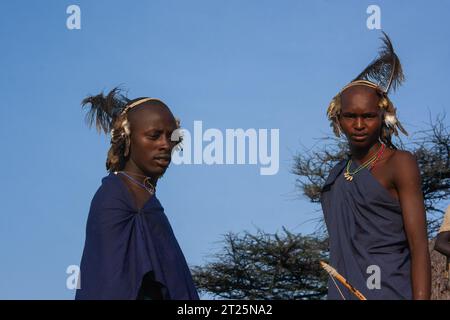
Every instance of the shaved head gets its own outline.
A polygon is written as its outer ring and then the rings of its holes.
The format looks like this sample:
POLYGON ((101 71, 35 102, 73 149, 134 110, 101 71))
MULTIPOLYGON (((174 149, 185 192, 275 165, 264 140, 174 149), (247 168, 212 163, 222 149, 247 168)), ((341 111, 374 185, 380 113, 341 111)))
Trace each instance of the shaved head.
POLYGON ((174 123, 176 123, 175 117, 173 115, 168 106, 161 101, 157 100, 149 100, 133 108, 128 112, 127 117, 130 124, 131 129, 141 127, 149 124, 148 123, 149 118, 155 118, 153 117, 163 118, 167 120, 173 120, 174 123))
POLYGON ((356 85, 348 88, 341 93, 341 106, 343 109, 347 106, 353 104, 361 105, 362 104, 370 106, 376 106, 378 109, 378 104, 380 97, 376 90, 376 89, 367 86, 361 85, 356 85))

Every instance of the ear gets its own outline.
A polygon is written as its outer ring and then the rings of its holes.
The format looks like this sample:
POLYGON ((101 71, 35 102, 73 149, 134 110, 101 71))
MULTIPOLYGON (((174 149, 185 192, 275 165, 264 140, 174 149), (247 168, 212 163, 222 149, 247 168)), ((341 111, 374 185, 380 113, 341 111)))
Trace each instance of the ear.
POLYGON ((125 143, 124 156, 125 158, 128 157, 130 149, 130 137, 128 136, 127 135, 125 139, 125 143))
POLYGON ((125 140, 125 146, 124 155, 125 159, 129 154, 130 148, 130 137, 131 133, 130 128, 130 124, 126 116, 125 118, 121 124, 124 130, 125 140))

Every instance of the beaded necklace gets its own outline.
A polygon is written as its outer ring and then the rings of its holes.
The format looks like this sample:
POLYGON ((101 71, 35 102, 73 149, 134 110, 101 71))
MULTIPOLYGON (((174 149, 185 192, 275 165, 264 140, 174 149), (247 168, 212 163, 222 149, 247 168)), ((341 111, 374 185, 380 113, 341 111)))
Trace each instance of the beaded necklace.
POLYGON ((145 176, 137 174, 134 174, 140 176, 145 177, 144 182, 142 183, 138 181, 125 172, 123 171, 117 171, 113 173, 116 174, 121 174, 125 176, 132 182, 138 185, 143 188, 152 195, 154 195, 155 191, 155 187, 154 186, 150 181, 150 177, 145 176))
POLYGON ((374 167, 376 163, 381 157, 385 149, 385 144, 382 144, 381 146, 375 154, 362 164, 356 168, 353 172, 350 171, 351 163, 352 165, 352 160, 350 159, 347 163, 346 169, 344 173, 344 176, 346 180, 351 182, 352 181, 354 176, 364 168, 368 168, 368 170, 370 170, 374 167))

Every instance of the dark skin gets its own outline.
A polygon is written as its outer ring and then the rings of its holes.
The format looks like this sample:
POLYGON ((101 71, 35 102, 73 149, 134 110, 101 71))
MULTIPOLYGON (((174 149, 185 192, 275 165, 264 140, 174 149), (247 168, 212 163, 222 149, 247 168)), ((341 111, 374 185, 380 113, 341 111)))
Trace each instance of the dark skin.
MULTIPOLYGON (((143 183, 145 177, 150 177, 152 185, 156 187, 157 181, 165 172, 170 164, 172 151, 178 142, 171 140, 172 133, 177 129, 177 124, 173 115, 167 106, 160 102, 156 101, 149 101, 131 109, 128 114, 128 120, 130 124, 130 152, 128 158, 122 171, 124 171, 135 179, 143 183)), ((137 299, 144 299, 149 297, 153 300, 163 300, 161 289, 163 286, 154 280, 154 275, 150 273, 143 278, 142 283, 137 299)), ((140 211, 148 201, 152 195, 142 187, 133 182, 124 175, 118 175, 125 184, 133 197, 137 211, 140 211)))
MULTIPOLYGON (((171 140, 171 135, 177 128, 176 120, 168 107, 161 103, 155 101, 151 101, 142 104, 129 111, 128 116, 128 120, 130 124, 130 153, 123 169, 135 179, 143 183, 145 177, 150 177, 151 184, 156 187, 158 179, 164 174, 170 163, 172 150, 176 146, 177 142, 171 140)), ((150 193, 145 189, 129 180, 126 176, 120 175, 121 178, 125 183, 133 196, 137 209, 140 210, 150 198, 150 193)))
POLYGON ((435 245, 434 249, 448 258, 450 258, 450 231, 439 232, 436 238, 435 245))
MULTIPOLYGON (((425 211, 421 186, 420 172, 416 161, 413 155, 405 151, 395 150, 387 147, 371 172, 374 177, 401 205, 405 230, 411 254, 411 270, 413 298, 418 300, 429 299, 431 294, 431 267, 428 246, 425 211)), ((381 146, 379 139, 381 131, 383 118, 383 111, 379 108, 378 103, 380 98, 375 89, 365 86, 354 86, 345 90, 341 96, 341 112, 339 116, 339 124, 348 141, 353 161, 360 165, 369 159, 378 151, 381 146)))

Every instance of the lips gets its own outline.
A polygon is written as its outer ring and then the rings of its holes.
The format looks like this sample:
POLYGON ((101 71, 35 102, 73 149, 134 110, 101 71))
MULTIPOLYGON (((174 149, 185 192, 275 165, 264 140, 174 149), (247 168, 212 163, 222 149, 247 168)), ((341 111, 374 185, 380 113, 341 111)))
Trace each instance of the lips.
POLYGON ((159 165, 163 167, 167 167, 170 163, 171 159, 171 156, 169 155, 159 155, 161 156, 156 156, 154 157, 154 161, 159 165))
POLYGON ((363 134, 365 135, 352 135, 352 140, 357 141, 364 141, 367 137, 369 135, 363 134))

